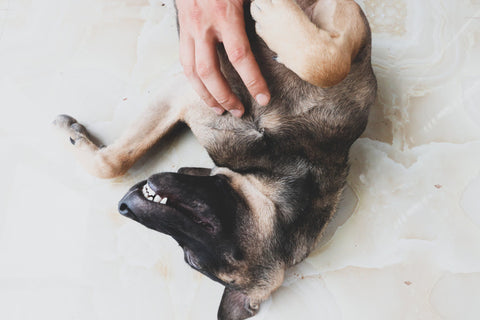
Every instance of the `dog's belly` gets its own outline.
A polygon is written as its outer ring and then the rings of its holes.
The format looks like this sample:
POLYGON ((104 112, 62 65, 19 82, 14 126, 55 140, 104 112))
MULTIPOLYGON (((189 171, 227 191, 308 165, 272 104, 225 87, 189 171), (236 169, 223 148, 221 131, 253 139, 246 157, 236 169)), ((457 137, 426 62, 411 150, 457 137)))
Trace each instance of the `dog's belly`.
POLYGON ((237 172, 272 172, 285 167, 298 165, 298 161, 311 161, 318 157, 317 148, 322 139, 318 136, 321 132, 311 131, 312 126, 303 126, 309 128, 308 132, 301 129, 302 123, 307 124, 301 118, 288 115, 279 116, 274 113, 268 113, 257 117, 247 117, 243 119, 238 119, 228 115, 222 117, 204 118, 200 121, 189 123, 191 129, 217 166, 229 168, 237 172))
MULTIPOLYGON (((316 166, 325 164, 335 158, 340 158, 341 163, 346 156, 351 144, 364 130, 368 116, 368 106, 372 104, 375 96, 375 80, 370 63, 369 47, 363 48, 353 63, 349 74, 344 81, 331 88, 320 88, 301 79, 293 72, 273 59, 275 55, 257 35, 254 31, 250 30, 249 37, 253 53, 268 84, 272 99, 267 107, 258 106, 230 63, 223 47, 219 47, 219 58, 222 71, 234 94, 238 96, 245 107, 245 115, 239 119, 232 116, 227 112, 221 118, 203 106, 198 105, 188 110, 185 121, 217 166, 227 167, 238 172, 272 170, 273 166, 295 164, 301 161, 311 162, 316 166)), ((253 27, 253 22, 249 17, 246 21, 247 31, 253 27)), ((310 0, 304 0, 303 5, 307 6, 310 0)))
MULTIPOLYGON (((273 98, 278 101, 266 107, 259 107, 255 105, 240 119, 234 117, 227 113, 220 118, 211 112, 206 112, 204 107, 192 108, 186 122, 202 145, 207 151, 217 166, 227 167, 237 172, 254 171, 266 171, 271 172, 280 165, 298 164, 298 160, 315 164, 326 163, 331 159, 338 157, 344 158, 351 144, 363 130, 369 113, 358 105, 351 102, 347 104, 337 103, 325 94, 315 99, 305 98, 293 98, 285 94, 281 99, 273 98)), ((290 90, 291 95, 297 94, 290 90)), ((309 92, 305 96, 313 93, 309 92)))
POLYGON ((265 161, 263 155, 269 152, 264 128, 258 126, 258 122, 253 121, 246 119, 238 119, 229 115, 224 115, 223 117, 211 116, 199 117, 192 117, 192 121, 187 121, 187 123, 196 137, 209 154, 217 166, 227 167, 234 170, 239 171, 254 167, 258 167, 262 161, 265 165, 265 161))

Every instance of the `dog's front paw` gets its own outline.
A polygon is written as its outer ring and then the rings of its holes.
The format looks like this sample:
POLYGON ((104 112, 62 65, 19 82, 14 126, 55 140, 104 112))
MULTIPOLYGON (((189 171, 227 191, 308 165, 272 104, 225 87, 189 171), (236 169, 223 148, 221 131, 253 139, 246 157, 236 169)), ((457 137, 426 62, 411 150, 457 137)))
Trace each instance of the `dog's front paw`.
POLYGON ((70 141, 74 146, 78 141, 85 140, 89 141, 89 140, 87 131, 84 126, 78 123, 76 119, 68 115, 62 115, 57 116, 53 122, 53 125, 62 130, 66 132, 69 136, 70 141))
POLYGON ((77 120, 70 116, 68 115, 62 114, 60 115, 59 115, 54 119, 53 124, 55 126, 62 129, 66 129, 70 127, 73 123, 77 123, 77 120))

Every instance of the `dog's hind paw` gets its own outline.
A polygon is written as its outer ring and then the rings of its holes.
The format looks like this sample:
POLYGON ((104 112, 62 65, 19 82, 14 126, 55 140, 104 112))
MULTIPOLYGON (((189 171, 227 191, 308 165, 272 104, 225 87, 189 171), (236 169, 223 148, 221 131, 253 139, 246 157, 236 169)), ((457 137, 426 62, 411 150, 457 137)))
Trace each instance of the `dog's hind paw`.
POLYGON ((304 25, 309 23, 309 21, 299 6, 292 0, 255 0, 251 2, 251 13, 255 23, 256 32, 277 55, 276 59, 284 61, 290 59, 299 50, 298 44, 306 34, 304 25))
POLYGON ((316 34, 317 28, 294 0, 253 0, 250 7, 252 16, 255 21, 255 26, 256 32, 276 55, 273 59, 282 64, 299 75, 304 81, 311 66, 305 65, 303 56, 310 54, 311 48, 315 45, 314 40, 318 38, 316 34))

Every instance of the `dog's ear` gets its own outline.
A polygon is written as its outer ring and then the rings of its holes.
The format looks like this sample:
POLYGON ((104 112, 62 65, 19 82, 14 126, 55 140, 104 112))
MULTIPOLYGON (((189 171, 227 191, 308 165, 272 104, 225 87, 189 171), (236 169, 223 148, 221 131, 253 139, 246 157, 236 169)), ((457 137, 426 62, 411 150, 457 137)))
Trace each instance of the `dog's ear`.
POLYGON ((190 167, 183 167, 177 170, 178 173, 181 174, 197 176, 210 176, 211 171, 212 170, 208 168, 190 167))
POLYGON ((257 304, 252 305, 249 297, 244 293, 238 290, 226 287, 224 291, 218 312, 218 320, 242 320, 254 316, 258 311, 260 305, 257 304))

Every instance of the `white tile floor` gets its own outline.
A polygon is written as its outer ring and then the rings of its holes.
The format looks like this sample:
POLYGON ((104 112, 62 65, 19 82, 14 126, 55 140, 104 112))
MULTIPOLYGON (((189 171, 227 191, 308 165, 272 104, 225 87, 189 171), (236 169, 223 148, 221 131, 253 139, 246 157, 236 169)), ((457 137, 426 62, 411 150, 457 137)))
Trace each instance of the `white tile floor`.
MULTIPOLYGON (((171 2, 119 0, 46 1, 0 0, 0 162, 0 319, 89 319, 214 319, 223 288, 185 266, 182 254, 173 241, 116 214, 116 202, 133 183, 157 171, 173 170, 184 165, 210 166, 210 160, 188 131, 180 131, 133 168, 124 178, 104 181, 89 176, 74 160, 66 145, 50 129, 49 124, 58 112, 74 115, 105 143, 111 142, 146 103, 149 91, 167 79, 170 68, 178 71, 176 34, 171 2)), ((378 101, 372 109, 370 123, 364 135, 351 149, 352 168, 344 201, 335 224, 340 226, 329 242, 290 272, 284 284, 263 307, 256 319, 344 319, 349 320, 480 319, 480 53, 480 2, 463 0, 365 0, 360 2, 373 26, 373 61, 379 84, 378 101)))

